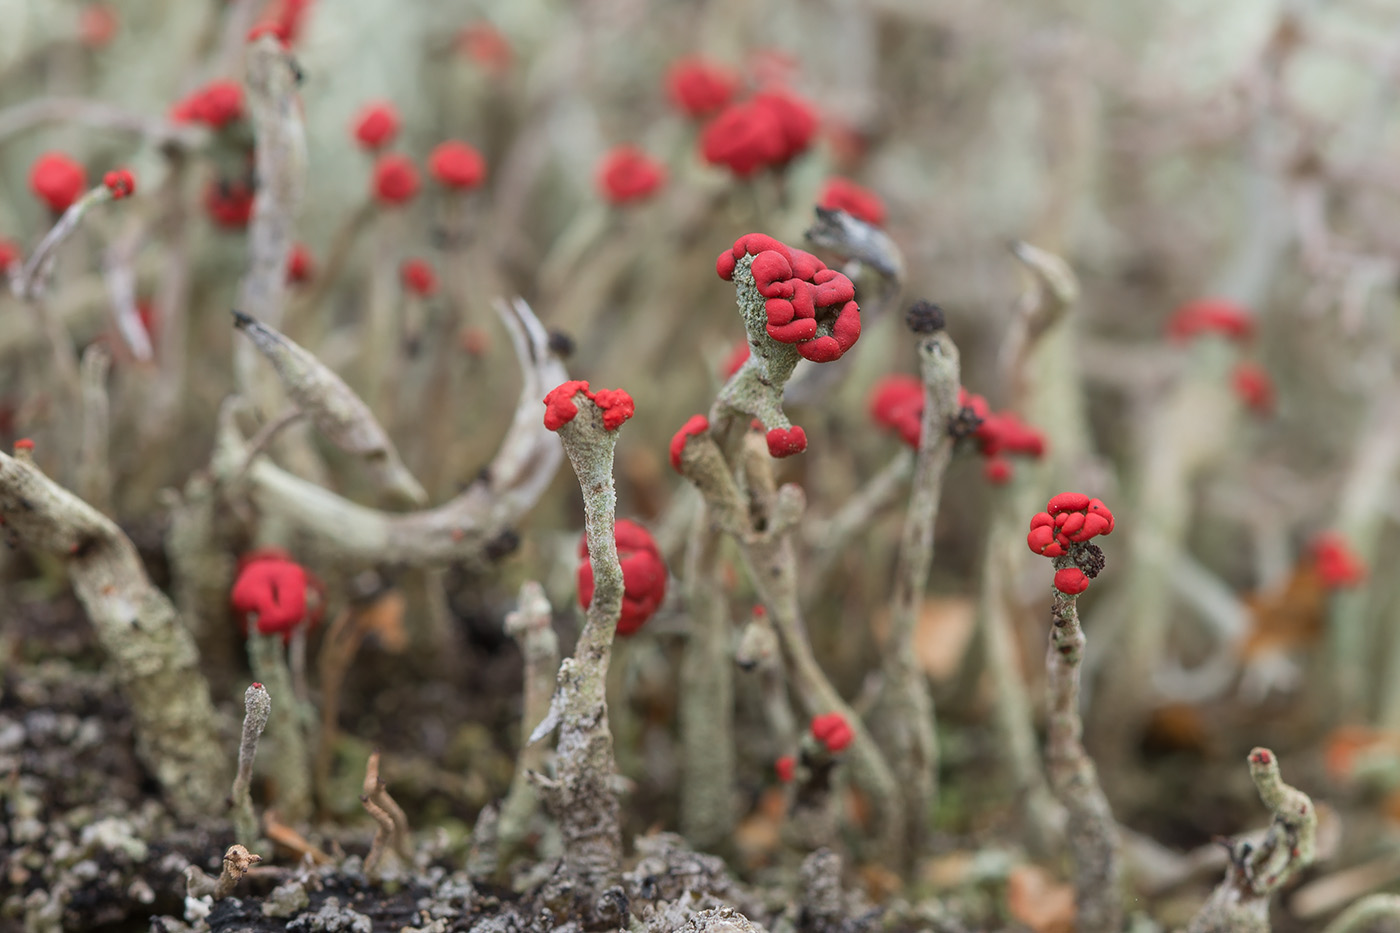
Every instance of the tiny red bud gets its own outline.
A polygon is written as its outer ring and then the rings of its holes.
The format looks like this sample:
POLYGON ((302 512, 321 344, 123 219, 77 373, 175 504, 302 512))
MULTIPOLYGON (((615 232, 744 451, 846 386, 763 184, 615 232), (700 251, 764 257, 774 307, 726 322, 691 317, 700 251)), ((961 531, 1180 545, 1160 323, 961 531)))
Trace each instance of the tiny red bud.
POLYGON ((1273 412, 1275 400, 1275 390, 1273 382, 1267 371, 1256 363, 1240 362, 1232 374, 1232 386, 1236 395, 1246 407, 1256 414, 1266 416, 1273 412))
POLYGON ((789 783, 794 779, 796 767, 796 761, 793 755, 784 755, 777 759, 774 764, 774 770, 779 780, 784 783, 789 783))
POLYGON ((596 180, 598 188, 606 200, 615 205, 629 204, 649 199, 666 181, 666 170, 663 165, 635 146, 619 146, 607 153, 598 167, 596 180))
POLYGON ((401 205, 413 199, 418 192, 420 184, 418 169, 408 157, 397 154, 387 154, 379 157, 375 164, 373 172, 372 189, 376 199, 387 206, 401 205))
POLYGON ((841 714, 836 712, 814 716, 811 722, 811 734, 832 753, 837 753, 845 749, 854 740, 854 732, 841 714))
POLYGON ((35 446, 35 442, 30 438, 21 438, 15 441, 14 446, 14 450, 25 450, 32 451, 35 446))
POLYGON ((431 153, 429 159, 429 171, 440 184, 453 189, 466 190, 479 186, 486 176, 486 162, 476 149, 467 143, 453 140, 441 143, 431 153))
POLYGON ((984 476, 990 484, 1001 486, 1009 482, 1012 477, 1014 469, 1010 461, 1002 457, 994 457, 985 462, 983 468, 984 476))
POLYGON ((426 261, 419 259, 410 259, 403 262, 400 269, 400 276, 402 285, 405 291, 420 297, 429 297, 437 292, 437 283, 436 276, 432 268, 426 261))
POLYGON ((494 25, 485 21, 478 21, 462 28, 457 37, 457 48, 460 53, 487 72, 497 75, 505 73, 512 63, 513 53, 508 40, 494 25))
POLYGON ((310 280, 314 274, 315 268, 315 262, 308 247, 300 243, 294 243, 289 253, 287 268, 287 282, 295 284, 304 283, 310 280))
POLYGON ((729 69, 697 57, 690 57, 677 60, 667 72, 666 81, 668 95, 673 103, 689 117, 700 118, 713 113, 726 105, 732 97, 739 84, 738 77, 729 69))
POLYGON ((104 47, 111 42, 118 28, 118 18, 112 7, 106 4, 96 3, 85 7, 79 15, 79 33, 82 43, 90 49, 98 49, 104 47))
POLYGON ((358 113, 352 127, 353 135, 360 146, 369 151, 377 151, 391 144, 397 136, 400 128, 400 121, 396 108, 389 102, 376 102, 367 105, 358 113))
POLYGON ((130 196, 134 193, 135 187, 134 177, 128 169, 123 168, 107 172, 104 176, 103 183, 114 200, 130 196))

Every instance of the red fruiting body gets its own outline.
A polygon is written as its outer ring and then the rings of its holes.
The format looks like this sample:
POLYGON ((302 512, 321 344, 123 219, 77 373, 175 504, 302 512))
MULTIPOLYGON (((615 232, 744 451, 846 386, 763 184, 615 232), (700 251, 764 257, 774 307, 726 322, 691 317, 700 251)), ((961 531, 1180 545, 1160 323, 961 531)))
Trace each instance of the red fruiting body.
POLYGON ((31 438, 21 438, 15 441, 14 446, 14 450, 25 450, 32 451, 36 445, 31 438))
POLYGON ((735 176, 746 177, 765 167, 782 167, 810 146, 817 124, 816 116, 805 102, 783 90, 770 90, 759 93, 747 101, 725 107, 703 130, 700 141, 702 156, 711 164, 727 166, 735 176))
POLYGON ((1247 341, 1253 334, 1253 317, 1249 310, 1234 302, 1219 298, 1207 298, 1187 302, 1174 311, 1167 325, 1167 334, 1174 339, 1184 341, 1203 334, 1215 333, 1239 342, 1247 341))
POLYGON ((418 192, 420 183, 418 169, 408 157, 397 154, 387 154, 379 157, 374 165, 372 187, 375 198, 385 205, 401 205, 413 199, 418 192))
POLYGON ((833 712, 813 717, 810 728, 813 736, 826 747, 829 752, 838 753, 850 745, 854 738, 854 733, 850 726, 840 713, 833 712))
POLYGON ((488 72, 499 75, 508 70, 512 62, 513 54, 508 40, 495 26, 485 21, 478 21, 462 28, 457 37, 457 47, 461 54, 488 72))
POLYGON ((817 115, 806 101, 781 88, 776 88, 763 91, 753 97, 749 104, 758 108, 779 129, 782 147, 776 163, 782 165, 799 155, 810 146, 818 125, 817 115))
POLYGON ((708 418, 701 413, 690 417, 687 421, 673 437, 669 446, 669 452, 671 465, 677 472, 681 472, 681 465, 684 448, 688 439, 708 431, 709 427, 708 418))
POLYGON ((988 482, 994 485, 1004 485, 1010 481, 1014 472, 1014 468, 1010 461, 1000 456, 987 459, 983 465, 983 475, 988 482))
POLYGON ((1335 532, 1327 532, 1316 537, 1311 545, 1315 565, 1325 586, 1331 589, 1352 587, 1361 583, 1367 576, 1367 568, 1341 535, 1335 532))
POLYGON ((666 180, 666 168, 635 146, 619 146, 610 151, 599 165, 596 181, 599 189, 605 199, 614 204, 624 204, 648 199, 666 180))
POLYGON ((614 430, 619 427, 633 416, 635 412, 635 404, 629 393, 621 389, 597 390, 592 397, 594 402, 602 411, 605 430, 614 430))
POLYGON ((254 192, 250 186, 243 182, 233 182, 211 181, 205 189, 204 206, 207 214, 217 226, 228 229, 240 229, 246 227, 251 218, 254 206, 254 192))
POLYGON ((840 358, 859 339, 861 326, 854 286, 845 275, 830 269, 810 253, 790 247, 764 234, 747 234, 737 240, 732 248, 720 254, 715 267, 721 278, 731 279, 738 260, 747 254, 753 256, 751 269, 758 292, 765 298, 766 332, 774 340, 795 345, 802 357, 815 362, 828 362, 840 358))
POLYGON ((574 396, 581 392, 586 395, 590 395, 588 382, 583 380, 569 380, 547 393, 544 402, 546 409, 544 424, 548 430, 556 431, 573 419, 577 414, 577 408, 573 400, 574 396))
MULTIPOLYGON (((664 599, 667 582, 667 569, 658 549, 650 534, 640 524, 624 519, 616 521, 614 535, 622 569, 624 585, 622 608, 616 631, 617 635, 625 637, 634 634, 653 615, 664 599)), ((578 590, 580 605, 586 610, 591 603, 594 590, 594 578, 585 535, 579 544, 579 555, 582 559, 578 572, 578 590)))
POLYGON ((1248 409, 1259 415, 1269 415, 1274 408, 1275 394, 1274 385, 1268 373, 1258 363, 1242 362, 1236 366, 1232 376, 1232 386, 1236 395, 1248 409))
POLYGON ((212 82, 193 92, 173 106, 170 117, 177 122, 199 122, 218 130, 243 116, 243 94, 241 85, 236 81, 220 80, 212 82))
POLYGON ((65 154, 57 152, 49 152, 40 156, 32 165, 30 175, 30 186, 35 195, 57 213, 65 211, 80 197, 86 187, 86 176, 83 167, 65 154))
POLYGON ((905 374, 899 374, 886 377, 877 383, 870 396, 869 407, 872 418, 877 424, 897 432, 905 443, 911 447, 917 448, 921 435, 921 425, 925 394, 922 382, 916 377, 905 374))
POLYGON ((118 27, 118 19, 116 13, 111 6, 104 4, 91 4, 82 10, 79 17, 79 34, 83 45, 91 49, 103 48, 112 40, 118 27))
POLYGON ((1054 515, 1067 512, 1087 510, 1091 498, 1081 493, 1062 493, 1050 499, 1045 510, 1050 514, 1054 515))
POLYGON ((308 611, 307 590, 319 591, 321 585, 302 566, 274 551, 245 556, 230 596, 232 608, 238 613, 240 628, 246 634, 247 615, 255 615, 257 632, 266 635, 282 632, 284 641, 289 640, 293 629, 304 621, 313 624, 318 611, 308 611))
POLYGON ((486 162, 476 149, 467 143, 453 140, 439 144, 431 153, 429 159, 429 171, 439 183, 453 189, 466 190, 479 186, 486 175, 486 162))
POLYGON ((3 274, 8 267, 20 261, 21 257, 19 246, 12 241, 0 237, 0 274, 3 274))
POLYGON ((777 163, 784 149, 782 137, 766 113, 747 102, 727 106, 703 128, 700 138, 701 155, 709 164, 726 166, 736 177, 745 178, 764 168, 777 163))
POLYGON ((766 440, 770 456, 777 458, 783 458, 801 453, 807 448, 807 438, 803 428, 795 425, 788 429, 776 428, 769 430, 766 434, 766 440))
POLYGON ((795 775, 796 763, 794 756, 790 755, 785 755, 778 758, 774 764, 774 770, 779 780, 784 783, 790 783, 793 779, 795 775))
POLYGON ((826 183, 817 201, 819 207, 843 211, 858 219, 875 226, 883 225, 886 215, 886 207, 882 200, 873 192, 847 179, 840 177, 831 177, 826 183))
POLYGON ((107 172, 104 176, 103 183, 114 200, 130 196, 134 193, 135 187, 134 177, 130 170, 123 168, 107 172))
POLYGON ((621 389, 590 391, 589 382, 581 380, 570 380, 550 391, 544 399, 546 410, 544 424, 548 430, 557 431, 577 415, 577 407, 573 398, 580 393, 592 400, 602 412, 605 430, 615 430, 632 417, 635 411, 634 401, 626 391, 621 389))
POLYGON ((1250 754, 1249 759, 1250 763, 1265 766, 1271 764, 1273 760, 1270 751, 1266 749, 1256 747, 1250 754))
POLYGON ((432 268, 426 261, 419 259, 404 260, 400 268, 401 283, 405 291, 423 297, 427 297, 436 293, 437 287, 437 282, 435 274, 432 268))
POLYGON ((376 102, 365 106, 356 117, 353 127, 353 135, 361 147, 370 151, 377 151, 391 144, 398 134, 400 127, 400 119, 394 106, 387 102, 376 102))
POLYGON ((690 118, 705 117, 723 108, 731 99, 738 85, 738 78, 731 70, 697 57, 688 57, 676 61, 667 72, 666 83, 669 99, 690 118))
POLYGON ((1077 595, 1088 588, 1090 580, 1078 567, 1069 567, 1057 571, 1054 576, 1054 585, 1057 590, 1068 595, 1077 595))
POLYGON ((286 278, 289 283, 304 283, 311 279, 315 270, 314 260, 308 247, 300 243, 294 243, 289 252, 286 278))
MULTIPOLYGON (((972 434, 981 455, 989 459, 983 474, 994 484, 1004 483, 1011 477, 1011 466, 1002 456, 1010 454, 1040 458, 1044 452, 1044 440, 1040 432, 1025 424, 1013 413, 992 413, 985 399, 960 387, 958 402, 960 407, 969 408, 982 421, 972 434)), ((920 439, 924 397, 923 384, 914 376, 900 375, 886 378, 878 383, 871 397, 870 405, 872 416, 877 423, 897 431, 908 446, 917 447, 920 439)))

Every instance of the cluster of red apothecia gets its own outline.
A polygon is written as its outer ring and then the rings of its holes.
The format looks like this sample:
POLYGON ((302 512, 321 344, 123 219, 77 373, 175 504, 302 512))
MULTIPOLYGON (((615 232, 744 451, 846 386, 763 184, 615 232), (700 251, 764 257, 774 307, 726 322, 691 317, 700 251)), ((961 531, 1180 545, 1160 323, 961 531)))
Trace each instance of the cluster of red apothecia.
MULTIPOLYGON (((377 202, 387 207, 404 205, 416 197, 421 187, 419 172, 413 160, 404 154, 385 151, 397 138, 402 123, 394 104, 379 100, 366 105, 358 114, 352 124, 352 135, 359 146, 376 158, 372 173, 371 193, 377 202)), ((465 192, 479 187, 486 179, 487 167, 485 159, 475 147, 461 140, 447 140, 436 146, 428 157, 428 170, 435 181, 448 191, 465 192)))
MULTIPOLYGON (((746 178, 766 169, 780 170, 811 147, 820 124, 818 113, 810 104, 784 86, 788 64, 757 60, 754 70, 761 89, 742 99, 737 99, 744 84, 739 75, 725 66, 695 56, 677 60, 667 73, 666 84, 671 102, 691 119, 704 122, 699 139, 701 156, 711 164, 727 168, 735 177, 746 178)), ((827 182, 818 199, 818 206, 842 210, 876 226, 885 222, 885 206, 876 194, 844 178, 834 177, 827 182)))
POLYGON ((842 273, 828 268, 813 255, 760 233, 749 233, 736 240, 732 248, 721 253, 716 261, 716 271, 722 279, 731 280, 739 260, 747 255, 753 257, 751 269, 757 291, 765 298, 766 332, 773 340, 793 345, 804 358, 818 363, 837 360, 856 343, 862 330, 853 282, 842 273))
POLYGON ((581 394, 591 400, 602 412, 605 430, 615 430, 632 417, 635 411, 634 402, 629 393, 621 389, 592 391, 586 380, 570 380, 550 391, 543 400, 546 407, 544 423, 548 430, 557 431, 572 420, 578 413, 574 397, 581 394))
MULTIPOLYGON (((810 722, 810 730, 813 737, 828 753, 835 755, 849 746, 855 737, 853 730, 843 715, 837 712, 815 715, 810 722)), ((792 781, 796 775, 797 760, 794 755, 783 755, 774 762, 774 769, 779 780, 785 783, 792 781)))
MULTIPOLYGON (((993 412, 984 398, 960 386, 958 401, 960 411, 947 428, 958 438, 967 437, 975 444, 979 454, 985 458, 984 475, 991 482, 999 485, 1008 482, 1014 470, 1008 456, 1043 457, 1045 449, 1044 435, 1011 412, 993 412)), ((923 383, 913 375, 899 374, 886 377, 876 384, 869 398, 869 409, 872 418, 877 424, 896 432, 907 445, 917 448, 921 438, 925 393, 923 383)))
MULTIPOLYGON (((624 580, 622 608, 616 630, 618 636, 626 637, 636 633, 658 609, 665 598, 668 573, 665 563, 653 538, 645 528, 629 519, 616 520, 614 535, 624 580)), ((581 560, 577 576, 578 599, 581 607, 586 610, 591 603, 594 591, 594 577, 585 534, 580 541, 578 553, 581 560)))
POLYGON ((1075 595, 1084 591, 1103 566, 1103 553, 1089 543, 1093 537, 1110 534, 1114 527, 1114 516, 1102 501, 1080 493, 1065 492, 1050 499, 1044 512, 1037 513, 1031 520, 1026 543, 1034 553, 1053 558, 1069 555, 1075 560, 1076 566, 1060 569, 1055 574, 1054 585, 1062 594, 1075 595))
MULTIPOLYGON (((1168 320, 1166 332, 1174 341, 1183 342, 1209 335, 1222 337, 1240 346, 1247 345, 1254 335, 1255 323, 1253 314, 1243 306, 1224 298, 1205 298, 1187 302, 1176 309, 1168 320)), ((1246 360, 1238 363, 1231 374, 1231 387, 1244 406, 1257 415, 1266 416, 1272 413, 1276 396, 1275 387, 1267 371, 1257 363, 1246 360)))

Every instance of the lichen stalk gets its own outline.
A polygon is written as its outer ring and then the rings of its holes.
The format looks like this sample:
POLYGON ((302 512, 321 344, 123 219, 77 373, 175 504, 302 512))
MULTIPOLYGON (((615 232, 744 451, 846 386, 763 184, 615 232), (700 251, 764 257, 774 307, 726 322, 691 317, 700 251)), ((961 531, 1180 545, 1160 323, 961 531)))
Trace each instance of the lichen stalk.
POLYGON ((574 654, 560 665, 554 706, 559 715, 556 774, 546 799, 561 831, 566 868, 586 890, 598 891, 617 883, 620 876, 621 836, 619 805, 615 789, 616 766, 606 703, 606 681, 613 639, 621 613, 624 583, 614 535, 616 498, 612 462, 618 433, 605 429, 602 410, 581 392, 574 399, 578 414, 557 430, 583 493, 587 546, 594 576, 594 592, 574 654))
POLYGON ((267 724, 271 709, 270 695, 263 684, 255 682, 246 689, 244 698, 245 710, 238 756, 238 768, 229 798, 236 838, 250 844, 258 837, 257 822, 251 802, 250 789, 253 767, 259 740, 267 724))
POLYGON ((709 520, 703 504, 696 514, 685 556, 686 604, 690 620, 689 636, 680 668, 679 713, 683 757, 680 811, 682 833, 698 847, 708 851, 730 839, 735 823, 734 687, 730 641, 731 625, 721 580, 721 537, 709 520))
POLYGON ((925 392, 920 441, 912 482, 911 498, 899 547, 891 609, 891 633, 881 659, 886 680, 879 713, 872 721, 880 723, 877 733, 904 796, 910 845, 916 852, 937 788, 938 755, 933 704, 926 677, 917 665, 914 638, 933 555, 933 541, 944 476, 951 456, 954 439, 946 428, 959 409, 960 368, 957 347, 944 330, 921 336, 918 349, 925 392))
POLYGON ((529 778, 531 772, 543 772, 548 756, 548 748, 542 743, 530 743, 529 738, 534 729, 548 715, 560 661, 558 639, 552 627, 553 611, 539 583, 528 581, 521 586, 516 609, 505 617, 505 630, 519 645, 524 663, 524 686, 521 745, 511 786, 501 807, 497 834, 500 863, 506 864, 528 834, 538 809, 538 790, 529 778))
POLYGON ((214 812, 223 801, 229 769, 224 752, 216 740, 218 729, 207 683, 198 668, 198 654, 192 639, 167 597, 151 584, 133 544, 114 523, 83 501, 47 478, 34 465, 0 453, 0 517, 19 545, 64 559, 76 595, 84 606, 132 713, 137 753, 163 789, 174 811, 192 819, 214 812))
POLYGON ((1266 933, 1269 929, 1268 911, 1272 895, 1314 860, 1316 847, 1317 814, 1315 806, 1307 795, 1282 781, 1277 757, 1270 749, 1255 747, 1248 756, 1250 774, 1262 801, 1272 814, 1272 820, 1262 841, 1254 845, 1241 839, 1228 842, 1229 861, 1225 877, 1189 925, 1187 933, 1266 933))
POLYGON ((834 712, 842 714, 855 733, 849 754, 856 780, 869 794, 876 812, 881 857, 897 864, 901 858, 905 828, 903 802, 891 768, 863 723, 828 680, 812 652, 799 606, 796 556, 790 534, 806 504, 801 489, 791 484, 781 487, 764 519, 764 531, 757 531, 716 441, 707 433, 689 439, 681 453, 682 474, 702 493, 717 525, 735 538, 747 574, 761 602, 766 605, 785 657, 791 683, 809 716, 834 712))
MULTIPOLYGON (((1109 803, 1098 781, 1096 767, 1082 744, 1083 724, 1079 713, 1080 679, 1086 641, 1077 613, 1077 597, 1054 590, 1053 619, 1046 662, 1049 714, 1046 756, 1048 776, 1053 792, 1068 811, 1067 842, 1073 859, 1078 929, 1087 933, 1116 933, 1123 928, 1121 843, 1109 803)), ((1075 566, 1072 557, 1055 558, 1056 571, 1075 566)))
POLYGON ((275 789, 275 803, 280 816, 292 822, 307 818, 311 812, 311 762, 306 738, 292 687, 292 680, 281 633, 265 635, 258 632, 255 619, 248 619, 248 656, 252 672, 275 700, 267 723, 267 737, 275 748, 266 758, 275 789))

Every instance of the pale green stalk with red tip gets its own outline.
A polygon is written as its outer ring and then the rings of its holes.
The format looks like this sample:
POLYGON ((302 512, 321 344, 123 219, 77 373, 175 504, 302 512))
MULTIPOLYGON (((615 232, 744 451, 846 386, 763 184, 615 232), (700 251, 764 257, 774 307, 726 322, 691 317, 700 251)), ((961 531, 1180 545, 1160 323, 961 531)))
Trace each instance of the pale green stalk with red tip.
POLYGON ((1113 529, 1113 516, 1101 501, 1078 493, 1061 493, 1050 500, 1045 511, 1032 518, 1027 542, 1032 551, 1054 559, 1056 575, 1052 609, 1053 619, 1046 662, 1049 715, 1046 755, 1047 773, 1052 791, 1069 813, 1065 836, 1075 865, 1074 877, 1078 929, 1087 933, 1119 933, 1123 925, 1122 891, 1123 865, 1117 826, 1093 764, 1082 743, 1083 725, 1079 709, 1081 672, 1086 642, 1078 617, 1077 598, 1103 567, 1103 552, 1089 540, 1113 529))

